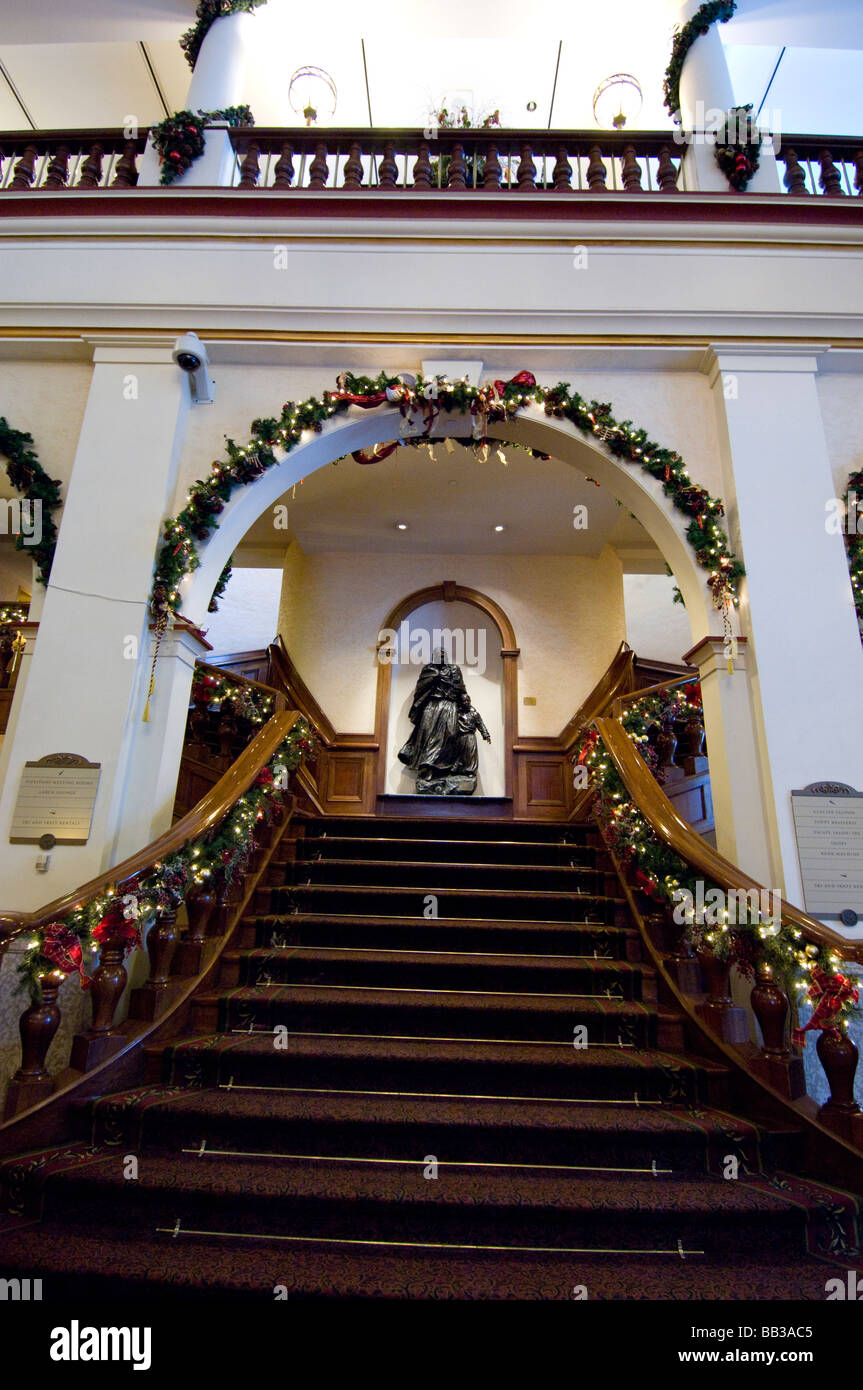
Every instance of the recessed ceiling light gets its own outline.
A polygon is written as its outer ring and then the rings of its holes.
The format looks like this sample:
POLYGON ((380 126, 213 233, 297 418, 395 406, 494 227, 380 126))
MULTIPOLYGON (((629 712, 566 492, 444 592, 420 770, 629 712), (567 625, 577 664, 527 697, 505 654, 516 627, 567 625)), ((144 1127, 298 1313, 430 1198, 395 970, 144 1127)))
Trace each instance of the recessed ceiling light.
POLYGON ((408 524, 404 522, 396 522, 395 524, 397 530, 404 531, 408 529, 408 524))
POLYGON ((499 533, 504 531, 507 528, 502 524, 496 524, 493 528, 495 532, 499 533))

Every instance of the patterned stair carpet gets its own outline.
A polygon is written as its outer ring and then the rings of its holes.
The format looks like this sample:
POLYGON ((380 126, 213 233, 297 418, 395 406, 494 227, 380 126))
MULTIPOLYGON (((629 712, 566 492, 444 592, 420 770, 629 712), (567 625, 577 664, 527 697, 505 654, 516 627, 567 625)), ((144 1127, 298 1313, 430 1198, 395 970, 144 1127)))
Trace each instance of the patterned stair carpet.
POLYGON ((6 1271, 43 1279, 45 1297, 272 1299, 278 1287, 294 1298, 524 1299, 824 1299, 826 1280, 858 1268, 858 1197, 796 1174, 800 1137, 791 1126, 766 1128, 730 1112, 731 1078, 723 1066, 685 1051, 684 1019, 657 1001, 657 984, 608 863, 586 829, 481 821, 310 819, 279 884, 259 894, 259 915, 246 917, 222 962, 219 987, 196 995, 189 1035, 148 1049, 149 1084, 82 1103, 66 1144, 5 1160, 0 1167, 6 1214, 0 1222, 6 1271), (728 1157, 736 1158, 738 1177, 728 1181, 728 1157))

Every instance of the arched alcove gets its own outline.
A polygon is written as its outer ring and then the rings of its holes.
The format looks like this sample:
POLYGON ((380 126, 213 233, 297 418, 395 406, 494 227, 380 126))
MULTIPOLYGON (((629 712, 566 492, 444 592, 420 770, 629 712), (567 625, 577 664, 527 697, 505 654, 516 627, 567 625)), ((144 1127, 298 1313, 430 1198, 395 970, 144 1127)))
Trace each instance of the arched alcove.
MULTIPOLYGON (((386 615, 377 633, 379 654, 387 639, 380 635, 399 631, 401 624, 409 619, 412 614, 434 602, 466 604, 477 610, 490 620, 499 638, 499 653, 501 664, 503 712, 503 766, 504 776, 503 795, 511 799, 513 783, 513 745, 517 732, 517 663, 519 652, 511 622, 501 607, 491 598, 472 587, 460 585, 455 580, 446 580, 437 585, 427 586, 404 597, 386 615)), ((390 661, 378 659, 378 670, 375 721, 375 738, 381 751, 378 763, 378 795, 385 794, 387 782, 387 750, 390 720, 393 667, 390 661)))

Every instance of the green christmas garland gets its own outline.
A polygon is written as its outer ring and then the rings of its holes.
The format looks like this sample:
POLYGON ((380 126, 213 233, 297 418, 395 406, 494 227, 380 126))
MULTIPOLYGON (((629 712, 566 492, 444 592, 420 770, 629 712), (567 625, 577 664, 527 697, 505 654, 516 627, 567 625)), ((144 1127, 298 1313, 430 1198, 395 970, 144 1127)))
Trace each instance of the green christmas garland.
POLYGON ((728 180, 731 187, 737 191, 744 191, 757 171, 760 160, 761 134, 750 115, 752 103, 731 108, 722 127, 716 132, 715 156, 717 164, 728 180))
POLYGON ((851 474, 843 497, 844 511, 844 528, 843 533, 851 580, 853 597, 862 642, 863 640, 863 531, 858 529, 858 520, 863 522, 863 509, 859 513, 857 509, 858 500, 863 501, 863 470, 851 474), (848 524, 853 512, 854 520, 853 530, 848 524))
POLYGON ((717 22, 727 23, 736 11, 736 0, 708 0, 681 29, 675 30, 671 56, 664 78, 664 105, 673 118, 680 112, 680 79, 687 54, 698 37, 706 35, 711 25, 717 22))
POLYGON ((198 544, 209 539, 228 500, 237 489, 255 481, 278 462, 276 448, 287 454, 299 444, 307 431, 321 432, 324 422, 356 405, 366 408, 388 405, 404 417, 425 418, 427 434, 404 441, 420 445, 430 438, 433 419, 439 411, 473 415, 482 436, 488 424, 513 419, 528 406, 540 404, 549 417, 568 419, 584 435, 600 439, 612 455, 658 479, 675 507, 691 519, 685 533, 699 565, 708 572, 707 582, 718 608, 736 602, 736 582, 745 573, 717 519, 724 514, 723 504, 691 480, 681 455, 656 443, 629 420, 616 421, 609 404, 585 400, 566 383, 547 388, 538 385, 530 372, 521 372, 509 381, 479 387, 462 380, 453 383, 442 376, 428 381, 420 376, 413 387, 384 372, 374 379, 345 372, 337 379, 337 389, 299 403, 286 402, 279 417, 253 420, 251 441, 242 448, 228 437, 225 459, 214 460, 209 476, 190 485, 188 502, 178 514, 164 523, 150 600, 153 621, 164 624, 169 613, 180 607, 179 585, 200 563, 198 544))
MULTIPOLYGON (((857 992, 853 982, 840 974, 841 960, 827 949, 805 944, 799 928, 763 917, 747 904, 746 920, 729 923, 726 915, 709 906, 701 922, 693 911, 685 915, 683 935, 694 950, 709 950, 718 958, 736 966, 745 977, 752 978, 758 961, 765 961, 788 991, 796 991, 801 1002, 818 997, 812 990, 814 971, 824 971, 830 979, 843 982, 842 1001, 831 1020, 843 1028, 856 1012, 857 992)), ((597 730, 591 727, 581 739, 572 758, 575 765, 587 768, 595 795, 592 812, 605 842, 624 868, 631 869, 637 888, 658 903, 678 907, 683 889, 697 901, 699 879, 694 870, 661 840, 633 801, 597 730)), ((639 716, 636 704, 623 720, 638 752, 649 763, 646 729, 638 727, 639 716)), ((700 878, 704 900, 714 891, 727 897, 715 882, 700 878)))
POLYGON ((223 17, 242 12, 250 12, 266 2, 266 0, 201 0, 196 9, 196 23, 184 33, 179 41, 190 67, 194 70, 204 39, 215 21, 223 17))
POLYGON ((183 110, 152 126, 150 132, 161 166, 160 185, 169 185, 182 176, 203 153, 205 147, 204 128, 215 120, 224 120, 230 127, 255 125, 249 105, 241 105, 208 112, 183 110))
POLYGON ((39 581, 47 585, 57 541, 58 530, 53 516, 61 504, 60 481, 49 477, 38 461, 31 434, 11 428, 4 417, 0 417, 0 454, 7 459, 7 474, 11 485, 31 503, 39 502, 41 510, 41 537, 36 545, 26 544, 23 533, 19 535, 16 544, 18 549, 25 550, 36 563, 39 581))
POLYGON ((89 970, 99 946, 107 940, 119 941, 129 947, 140 945, 143 927, 160 911, 174 910, 190 890, 230 885, 246 865, 254 845, 254 829, 260 818, 271 823, 276 802, 281 799, 281 774, 295 770, 305 758, 315 756, 317 744, 306 720, 298 720, 267 765, 216 828, 137 876, 118 882, 58 920, 35 930, 26 954, 18 966, 19 983, 16 992, 28 992, 34 1005, 42 1002, 42 979, 51 972, 79 973, 83 986, 89 987, 89 970))
POLYGON ((233 555, 228 560, 221 573, 215 587, 209 603, 208 612, 214 612, 218 611, 220 598, 223 596, 232 575, 232 571, 233 555))

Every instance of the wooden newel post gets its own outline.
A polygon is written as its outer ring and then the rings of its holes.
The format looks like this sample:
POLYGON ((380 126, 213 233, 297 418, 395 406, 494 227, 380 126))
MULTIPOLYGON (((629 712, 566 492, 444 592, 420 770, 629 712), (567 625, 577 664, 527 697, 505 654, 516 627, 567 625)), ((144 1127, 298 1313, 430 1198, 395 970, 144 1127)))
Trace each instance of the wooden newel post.
POLYGON ((62 1015, 56 998, 65 977, 55 970, 41 979, 42 1001, 31 1005, 22 1015, 19 1024, 22 1049, 21 1065, 10 1080, 6 1100, 4 1117, 8 1119, 42 1100, 54 1091, 54 1080, 46 1068, 47 1053, 59 1027, 62 1015))
POLYGON ((775 983, 771 966, 762 960, 756 968, 756 982, 753 986, 750 997, 751 1007, 761 1032, 763 1046, 752 1060, 753 1070, 790 1099, 796 1099, 805 1094, 805 1079, 802 1058, 790 1048, 788 1034, 789 1001, 784 991, 775 983))
POLYGON ((854 1098, 854 1080, 859 1058, 858 1047, 843 1030, 826 1028, 819 1035, 816 1050, 825 1072, 830 1088, 830 1098, 818 1111, 818 1121, 858 1147, 863 1148, 863 1113, 854 1098))

